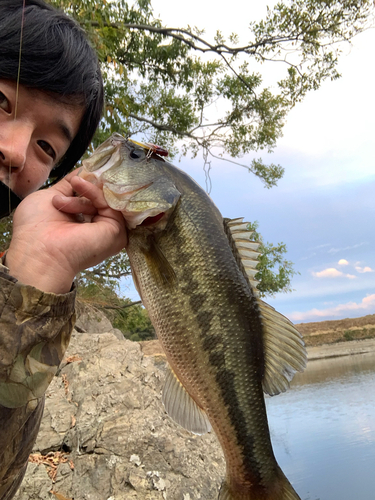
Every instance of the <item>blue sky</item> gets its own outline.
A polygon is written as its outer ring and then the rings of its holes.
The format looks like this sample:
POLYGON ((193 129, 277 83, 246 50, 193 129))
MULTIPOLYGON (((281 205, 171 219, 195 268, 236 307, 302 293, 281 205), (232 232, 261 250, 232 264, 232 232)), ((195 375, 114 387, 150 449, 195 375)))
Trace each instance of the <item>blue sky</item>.
MULTIPOLYGON (((342 78, 336 81, 326 81, 318 91, 310 93, 288 116, 283 137, 272 155, 262 155, 265 161, 283 165, 286 174, 277 187, 267 190, 256 177, 242 168, 218 160, 213 162, 211 171, 212 187, 211 196, 225 217, 243 217, 249 221, 257 220, 265 241, 286 243, 288 250, 287 259, 292 261, 300 275, 294 277, 292 284, 294 291, 288 294, 279 294, 266 301, 296 323, 361 316, 375 313, 375 280, 375 164, 374 153, 375 97, 373 87, 373 48, 375 44, 375 30, 370 30, 356 37, 352 46, 344 46, 339 66, 342 78)), ((192 0, 187 10, 181 13, 165 0, 153 1, 156 13, 167 23, 174 26, 196 25, 207 28, 207 37, 214 27, 228 34, 233 31, 243 34, 249 21, 265 11, 266 1, 249 2, 231 1, 230 13, 213 11, 211 2, 203 3, 207 11, 201 10, 203 2, 192 0), (247 20, 243 8, 244 4, 249 12, 247 20)), ((176 166, 185 170, 201 185, 205 185, 202 159, 183 158, 176 166)), ((265 70, 271 82, 273 70, 271 66, 265 70)), ((241 159, 245 162, 261 155, 257 154, 241 159)), ((128 295, 135 296, 131 288, 128 295)))

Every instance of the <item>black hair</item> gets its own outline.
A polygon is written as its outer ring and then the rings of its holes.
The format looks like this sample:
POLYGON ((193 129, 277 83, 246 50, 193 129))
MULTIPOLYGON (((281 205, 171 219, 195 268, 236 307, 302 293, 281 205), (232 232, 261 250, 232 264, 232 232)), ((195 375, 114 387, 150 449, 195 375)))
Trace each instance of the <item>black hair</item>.
POLYGON ((78 132, 60 163, 51 171, 51 177, 60 178, 70 171, 87 149, 101 118, 104 102, 103 83, 98 60, 94 50, 90 45, 83 30, 75 21, 62 12, 47 4, 42 0, 25 0, 25 9, 23 0, 0 0, 0 78, 16 81, 20 65, 19 83, 29 88, 34 88, 45 92, 58 101, 66 104, 83 105, 85 112, 78 132), (23 27, 21 57, 21 64, 19 64, 21 26, 23 21, 23 27))

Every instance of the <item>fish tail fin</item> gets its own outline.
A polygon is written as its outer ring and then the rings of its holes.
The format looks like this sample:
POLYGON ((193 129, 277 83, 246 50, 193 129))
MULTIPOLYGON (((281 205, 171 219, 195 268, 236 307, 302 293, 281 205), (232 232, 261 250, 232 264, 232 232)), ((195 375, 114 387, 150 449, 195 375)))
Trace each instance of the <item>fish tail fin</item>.
POLYGON ((299 496, 296 492, 293 487, 285 476, 280 470, 279 478, 275 480, 271 487, 267 488, 261 487, 236 487, 231 486, 227 480, 223 482, 219 493, 218 500, 301 500, 299 496))

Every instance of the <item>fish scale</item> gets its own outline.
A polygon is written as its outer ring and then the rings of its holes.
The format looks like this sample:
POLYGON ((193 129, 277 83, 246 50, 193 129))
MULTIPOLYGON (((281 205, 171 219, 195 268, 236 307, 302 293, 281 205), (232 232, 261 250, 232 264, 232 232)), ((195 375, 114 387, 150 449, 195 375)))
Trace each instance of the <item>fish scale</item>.
MULTIPOLYGON (((187 175, 172 165, 153 156, 138 162, 139 180, 132 157, 142 160, 141 150, 129 157, 136 146, 116 136, 112 144, 121 148, 121 161, 114 167, 123 184, 116 192, 125 191, 125 199, 122 206, 105 190, 109 204, 122 212, 129 225, 129 242, 127 250, 135 283, 164 349, 171 370, 168 374, 162 398, 167 411, 178 423, 197 433, 209 431, 212 426, 223 449, 227 468, 226 477, 219 495, 220 500, 295 500, 299 498, 277 464, 272 449, 267 419, 263 390, 273 394, 286 389, 291 373, 304 366, 303 347, 298 333, 288 321, 259 299, 251 284, 254 275, 253 260, 242 260, 236 249, 236 238, 251 256, 256 255, 256 242, 246 246, 246 226, 242 219, 226 222, 207 194, 187 175), (131 169, 129 176, 137 186, 137 193, 127 188, 127 169, 131 169), (285 352, 276 348, 277 358, 269 346, 281 345, 285 352), (144 184, 144 190, 140 189, 140 178, 144 184), (151 194, 155 183, 155 200, 151 194), (167 194, 163 200, 162 192, 165 188, 167 194), (148 215, 153 217, 150 225, 148 215), (297 367, 293 370, 290 361, 297 367), (159 202, 159 213, 155 208, 159 202)), ((94 154, 90 161, 90 176, 95 170, 94 154)), ((110 176, 110 170, 105 166, 106 176, 110 176)), ((119 157, 118 148, 113 156, 119 157)))

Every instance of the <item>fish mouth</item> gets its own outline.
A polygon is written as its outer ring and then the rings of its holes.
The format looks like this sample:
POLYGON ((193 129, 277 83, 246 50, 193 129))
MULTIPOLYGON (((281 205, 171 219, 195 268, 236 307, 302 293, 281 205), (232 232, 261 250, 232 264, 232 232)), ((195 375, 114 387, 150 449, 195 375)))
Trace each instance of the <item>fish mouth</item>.
POLYGON ((166 213, 167 212, 160 212, 160 213, 154 216, 146 217, 148 218, 144 219, 142 223, 138 225, 143 226, 148 226, 152 225, 156 223, 163 218, 166 213))

